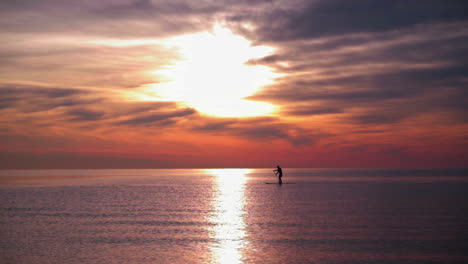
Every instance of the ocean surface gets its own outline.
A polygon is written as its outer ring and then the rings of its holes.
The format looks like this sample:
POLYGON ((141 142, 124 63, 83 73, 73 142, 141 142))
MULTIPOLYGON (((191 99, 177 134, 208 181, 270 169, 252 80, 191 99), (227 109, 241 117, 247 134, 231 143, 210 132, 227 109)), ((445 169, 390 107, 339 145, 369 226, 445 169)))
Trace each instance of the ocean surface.
POLYGON ((284 169, 283 185, 264 183, 277 181, 272 169, 182 169, 160 170, 56 170, 0 171, 0 263, 100 263, 331 263, 468 263, 468 169, 408 170, 360 169, 284 169))

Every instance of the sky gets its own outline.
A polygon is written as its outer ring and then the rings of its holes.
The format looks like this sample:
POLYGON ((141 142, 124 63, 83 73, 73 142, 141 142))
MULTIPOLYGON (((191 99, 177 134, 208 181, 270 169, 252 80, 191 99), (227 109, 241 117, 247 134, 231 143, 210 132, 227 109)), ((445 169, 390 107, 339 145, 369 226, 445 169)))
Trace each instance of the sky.
POLYGON ((366 0, 273 0, 269 1, 253 0, 80 0, 1 0, 0 6, 0 169, 135 168, 191 168, 282 167, 353 168, 420 168, 465 167, 468 161, 468 89, 468 3, 463 0, 400 0, 388 1, 366 0))

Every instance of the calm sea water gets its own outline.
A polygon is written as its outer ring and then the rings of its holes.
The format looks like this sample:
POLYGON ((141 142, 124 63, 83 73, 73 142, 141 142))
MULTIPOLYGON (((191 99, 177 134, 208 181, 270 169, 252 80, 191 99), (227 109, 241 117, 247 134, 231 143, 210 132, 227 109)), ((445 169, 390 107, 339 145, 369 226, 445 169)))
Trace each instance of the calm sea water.
POLYGON ((264 183, 277 181, 271 169, 217 169, 213 170, 54 170, 32 171, 0 171, 0 263, 243 263, 468 263, 468 170, 359 170, 285 169, 284 183, 296 183, 279 185, 264 183))

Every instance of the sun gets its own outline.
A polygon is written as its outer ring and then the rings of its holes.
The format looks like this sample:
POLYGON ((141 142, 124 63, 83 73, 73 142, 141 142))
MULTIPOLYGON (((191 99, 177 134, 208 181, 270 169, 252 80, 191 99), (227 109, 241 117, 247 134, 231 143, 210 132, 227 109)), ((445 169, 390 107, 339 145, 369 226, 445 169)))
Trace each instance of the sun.
POLYGON ((153 96, 153 100, 162 101, 175 101, 193 108, 206 115, 222 117, 244 117, 266 115, 275 112, 275 106, 268 103, 244 99, 254 94, 263 87, 272 83, 279 74, 274 72, 271 68, 265 66, 251 65, 246 64, 248 60, 266 56, 274 52, 273 48, 265 46, 252 46, 251 42, 245 38, 235 34, 226 27, 216 24, 212 31, 180 36, 169 39, 164 43, 170 47, 175 47, 180 53, 180 60, 173 64, 161 70, 153 71, 153 75, 164 82, 146 85, 142 87, 153 96))

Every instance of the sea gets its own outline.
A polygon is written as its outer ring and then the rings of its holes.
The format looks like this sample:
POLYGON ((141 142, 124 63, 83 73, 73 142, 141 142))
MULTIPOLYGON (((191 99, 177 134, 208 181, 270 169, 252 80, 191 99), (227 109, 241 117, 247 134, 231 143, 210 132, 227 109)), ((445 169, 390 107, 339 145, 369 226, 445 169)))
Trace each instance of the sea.
POLYGON ((0 170, 0 264, 37 263, 65 263, 126 263, 183 263, 321 263, 326 264, 349 263, 468 263, 468 169, 283 169, 283 184, 279 185, 272 169, 174 169, 130 170, 0 170))

